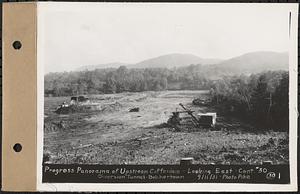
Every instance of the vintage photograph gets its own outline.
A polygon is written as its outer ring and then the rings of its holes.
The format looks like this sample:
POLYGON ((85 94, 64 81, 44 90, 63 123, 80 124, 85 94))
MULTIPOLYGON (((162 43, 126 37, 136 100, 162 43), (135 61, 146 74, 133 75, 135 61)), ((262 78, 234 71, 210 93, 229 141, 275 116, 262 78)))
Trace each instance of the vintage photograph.
POLYGON ((52 164, 145 165, 182 164, 227 165, 263 165, 289 164, 289 63, 290 13, 282 6, 213 6, 209 4, 143 4, 104 3, 91 5, 53 6, 44 10, 42 20, 44 24, 40 26, 44 74, 43 164, 52 164))

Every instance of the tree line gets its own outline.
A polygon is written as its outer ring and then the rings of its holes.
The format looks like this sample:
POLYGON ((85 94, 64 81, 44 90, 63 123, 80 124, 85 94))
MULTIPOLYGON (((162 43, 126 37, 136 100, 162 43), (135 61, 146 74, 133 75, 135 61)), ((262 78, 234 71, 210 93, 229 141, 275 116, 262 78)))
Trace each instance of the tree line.
POLYGON ((210 94, 211 103, 215 105, 218 110, 224 113, 233 115, 250 122, 259 127, 276 129, 279 130, 288 130, 289 124, 289 99, 288 95, 289 85, 289 75, 287 71, 268 71, 270 72, 265 72, 248 76, 243 75, 231 77, 225 77, 215 82, 211 85, 210 94))
POLYGON ((124 66, 117 68, 98 69, 90 71, 72 72, 48 73, 44 79, 45 96, 69 96, 83 94, 97 94, 110 93, 133 92, 150 91, 171 90, 192 89, 190 90, 203 89, 210 89, 210 81, 202 70, 202 65, 190 65, 190 66, 170 69, 164 68, 129 69, 124 66))

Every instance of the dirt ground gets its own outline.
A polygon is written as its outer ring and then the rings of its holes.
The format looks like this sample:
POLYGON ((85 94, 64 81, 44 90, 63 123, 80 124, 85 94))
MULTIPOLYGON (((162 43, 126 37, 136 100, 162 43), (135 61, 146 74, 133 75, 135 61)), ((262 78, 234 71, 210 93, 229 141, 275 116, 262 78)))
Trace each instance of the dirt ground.
POLYGON ((288 134, 284 132, 253 132, 253 127, 245 124, 235 119, 218 115, 217 120, 218 128, 196 128, 191 125, 182 126, 180 132, 165 124, 173 111, 183 109, 179 106, 179 102, 196 112, 209 112, 214 111, 209 107, 201 107, 192 105, 192 100, 196 97, 206 97, 206 91, 164 91, 160 92, 150 92, 111 94, 89 96, 92 103, 99 103, 99 110, 61 115, 53 113, 57 106, 65 101, 69 101, 70 97, 45 97, 44 137, 44 161, 50 163, 61 163, 66 164, 73 163, 96 164, 179 164, 180 159, 186 157, 194 157, 194 164, 260 164, 264 161, 271 161, 275 164, 283 164, 288 163, 288 134), (139 107, 139 112, 129 112, 129 109, 139 107))

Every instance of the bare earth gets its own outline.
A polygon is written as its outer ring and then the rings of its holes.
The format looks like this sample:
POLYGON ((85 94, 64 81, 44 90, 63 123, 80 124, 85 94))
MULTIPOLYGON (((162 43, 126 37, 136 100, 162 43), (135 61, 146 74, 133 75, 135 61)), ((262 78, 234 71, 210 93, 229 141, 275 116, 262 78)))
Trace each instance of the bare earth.
POLYGON ((182 157, 193 157, 196 164, 259 164, 264 161, 271 161, 275 164, 283 164, 288 163, 288 134, 284 132, 254 132, 253 127, 231 118, 226 118, 218 115, 217 121, 218 127, 214 129, 203 128, 199 129, 192 126, 184 126, 179 133, 174 129, 165 125, 172 112, 176 110, 182 110, 178 104, 180 103, 197 112, 212 112, 211 108, 195 106, 190 103, 195 97, 206 96, 205 91, 163 91, 157 92, 125 93, 89 96, 92 102, 100 103, 99 110, 82 113, 76 113, 65 115, 59 115, 53 112, 56 107, 64 101, 69 101, 70 97, 53 97, 45 98, 44 143, 44 152, 45 160, 50 163, 61 163, 66 164, 73 163, 96 164, 178 164, 182 157), (129 112, 129 108, 139 107, 140 112, 129 112))

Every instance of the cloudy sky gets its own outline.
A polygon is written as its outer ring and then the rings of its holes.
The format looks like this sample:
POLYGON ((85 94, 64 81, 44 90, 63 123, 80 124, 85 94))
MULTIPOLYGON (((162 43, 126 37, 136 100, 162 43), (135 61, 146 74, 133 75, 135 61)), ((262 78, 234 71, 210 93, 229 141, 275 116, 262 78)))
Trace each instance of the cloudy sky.
POLYGON ((288 30, 289 8, 283 4, 209 4, 200 4, 196 3, 190 4, 167 4, 137 3, 133 4, 123 3, 40 3, 38 9, 38 37, 40 62, 43 63, 45 73, 73 70, 82 66, 115 62, 134 63, 157 56, 174 53, 187 53, 196 55, 203 58, 215 58, 228 59, 248 52, 259 51, 274 51, 283 52, 288 51, 288 30))

